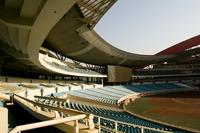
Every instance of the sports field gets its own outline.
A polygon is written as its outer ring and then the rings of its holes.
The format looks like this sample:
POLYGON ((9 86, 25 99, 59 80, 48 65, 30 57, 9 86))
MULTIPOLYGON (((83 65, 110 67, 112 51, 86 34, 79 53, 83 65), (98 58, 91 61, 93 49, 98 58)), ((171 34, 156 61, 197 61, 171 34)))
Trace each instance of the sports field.
POLYGON ((192 92, 186 92, 172 93, 156 95, 141 98, 131 103, 130 102, 126 108, 126 109, 136 114, 156 120, 168 123, 175 125, 184 127, 197 130, 200 132, 200 91, 194 91, 192 92))

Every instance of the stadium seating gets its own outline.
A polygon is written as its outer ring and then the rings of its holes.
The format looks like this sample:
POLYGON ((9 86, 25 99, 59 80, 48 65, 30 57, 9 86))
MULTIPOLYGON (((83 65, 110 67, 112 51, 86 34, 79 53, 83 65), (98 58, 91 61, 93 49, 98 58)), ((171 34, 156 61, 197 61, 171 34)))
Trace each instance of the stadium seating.
POLYGON ((97 93, 95 93, 91 94, 93 93, 88 93, 84 92, 87 90, 74 90, 76 91, 71 91, 67 92, 68 94, 76 96, 85 98, 98 101, 101 102, 113 104, 116 104, 117 101, 118 100, 113 98, 112 100, 110 97, 107 97, 97 93))
MULTIPOLYGON (((138 128, 138 126, 142 126, 147 127, 154 128, 166 131, 177 132, 182 132, 178 130, 158 124, 147 121, 136 117, 125 112, 121 112, 97 107, 79 103, 71 102, 63 102, 62 104, 64 108, 69 108, 75 110, 77 110, 83 112, 94 114, 94 123, 97 124, 98 124, 98 119, 100 119, 100 124, 105 127, 109 128, 113 130, 115 129, 115 121, 117 121, 117 130, 120 131, 128 133, 130 133, 136 132, 140 133, 141 129, 138 128)), ((57 101, 40 99, 39 98, 38 102, 52 106, 57 107, 59 107, 59 102, 57 101)), ((156 133, 159 131, 154 131, 145 129, 144 132, 147 133, 156 133)), ((105 131, 102 132, 109 132, 109 131, 105 129, 101 129, 105 131)))
MULTIPOLYGON (((154 128, 166 131, 177 132, 181 132, 181 131, 154 123, 138 118, 129 114, 125 112, 115 111, 109 109, 101 108, 95 106, 87 105, 82 103, 72 102, 63 102, 61 105, 59 101, 40 99, 37 101, 39 102, 50 106, 67 108, 93 114, 95 115, 94 120, 95 123, 98 124, 100 118, 100 125, 101 125, 106 128, 102 128, 101 131, 109 133, 108 129, 105 129, 109 128, 113 130, 116 128, 115 125, 117 121, 117 130, 120 131, 128 133, 138 132, 139 133, 141 132, 141 129, 137 126, 142 126, 147 127, 154 128)), ((154 91, 170 90, 175 89, 182 89, 187 88, 180 84, 172 83, 158 83, 156 84, 148 84, 130 85, 108 86, 98 88, 86 89, 73 90, 65 92, 65 93, 55 93, 54 96, 61 96, 66 93, 68 94, 89 99, 94 100, 101 102, 113 104, 116 104, 119 99, 120 98, 129 94, 136 93, 140 93, 154 91)), ((156 133, 159 131, 154 131, 145 129, 144 132, 147 133, 156 133)), ((48 108, 44 110, 48 111, 48 108)))
POLYGON ((156 84, 150 84, 134 85, 124 85, 124 87, 130 90, 137 92, 156 91, 168 90, 175 89, 182 89, 186 88, 183 86, 177 85, 179 84, 171 83, 160 83, 156 84))
POLYGON ((101 74, 95 71, 86 69, 77 68, 73 68, 69 66, 66 64, 59 64, 55 62, 52 61, 52 62, 44 58, 42 58, 44 62, 45 62, 49 65, 58 69, 58 68, 66 71, 71 72, 82 74, 93 75, 101 75, 101 74))
POLYGON ((94 100, 101 102, 112 104, 117 104, 117 101, 121 98, 127 95, 132 94, 137 94, 145 92, 151 92, 168 90, 185 88, 186 87, 173 83, 160 83, 156 84, 150 84, 132 85, 127 85, 111 86, 107 86, 99 88, 86 89, 82 90, 77 90, 65 92, 68 94, 89 99, 94 100))

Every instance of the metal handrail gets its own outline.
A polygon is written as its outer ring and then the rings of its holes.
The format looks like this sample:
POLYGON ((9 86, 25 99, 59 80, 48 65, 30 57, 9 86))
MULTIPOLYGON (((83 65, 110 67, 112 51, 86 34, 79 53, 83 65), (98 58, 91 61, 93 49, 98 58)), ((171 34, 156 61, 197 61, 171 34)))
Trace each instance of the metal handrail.
MULTIPOLYGON (((16 97, 15 99, 19 101, 20 99, 24 101, 23 103, 21 100, 22 103, 27 104, 33 107, 36 107, 36 112, 41 111, 41 108, 46 108, 52 110, 54 110, 54 112, 56 116, 55 117, 57 118, 61 116, 59 115, 66 114, 69 116, 70 115, 80 115, 84 114, 85 116, 86 122, 87 120, 86 124, 88 127, 88 129, 94 129, 93 116, 94 118, 93 114, 85 113, 78 111, 73 110, 71 109, 67 109, 56 107, 50 106, 35 102, 31 100, 25 98, 21 96, 14 94, 14 97, 16 97), (60 113, 62 114, 59 114, 60 113)), ((77 119, 75 126, 77 125, 78 121, 77 119)))
MULTIPOLYGON (((146 130, 157 131, 163 133, 173 133, 170 131, 166 131, 159 129, 149 127, 143 126, 138 125, 125 122, 123 122, 116 120, 111 119, 99 116, 94 115, 94 117, 97 117, 98 119, 102 119, 110 121, 114 123, 118 123, 115 125, 120 124, 124 124, 132 127, 139 128, 142 130, 146 130)), ((98 124, 100 123, 96 124, 94 125, 100 125, 98 124)))
POLYGON ((87 116, 85 114, 81 114, 81 115, 72 116, 70 117, 57 119, 44 121, 42 122, 38 122, 30 124, 28 124, 17 126, 8 133, 20 133, 18 132, 29 130, 43 127, 50 126, 63 123, 71 121, 75 121, 86 118, 87 116))

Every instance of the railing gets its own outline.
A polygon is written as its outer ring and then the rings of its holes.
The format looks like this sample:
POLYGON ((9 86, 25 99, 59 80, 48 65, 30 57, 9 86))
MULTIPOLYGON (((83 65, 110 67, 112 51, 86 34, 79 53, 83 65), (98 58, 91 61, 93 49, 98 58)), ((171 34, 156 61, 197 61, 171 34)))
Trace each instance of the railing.
MULTIPOLYGON (((17 97, 25 101, 23 102, 31 107, 33 107, 33 105, 36 109, 36 111, 39 111, 43 108, 48 108, 48 109, 64 113, 65 114, 72 115, 76 115, 83 114, 82 112, 73 110, 71 109, 66 109, 50 106, 39 103, 33 101, 20 96, 15 94, 14 97, 17 97)), ((88 118, 89 116, 91 115, 87 113, 86 114, 88 118)))
POLYGON ((128 123, 115 120, 114 120, 107 118, 102 117, 94 115, 94 118, 95 116, 98 120, 97 124, 95 124, 95 126, 99 131, 99 133, 100 133, 102 129, 108 131, 114 132, 116 133, 120 132, 117 127, 118 127, 118 124, 126 125, 130 127, 139 128, 141 133, 144 133, 145 130, 156 131, 156 132, 165 133, 173 133, 169 131, 165 131, 160 129, 152 128, 144 126, 141 126, 133 124, 128 123), (109 128, 101 125, 100 122, 101 124, 101 119, 110 121, 110 122, 114 123, 114 128, 109 128))
MULTIPOLYGON (((110 119, 108 118, 102 117, 95 115, 94 114, 94 118, 97 118, 97 124, 96 122, 95 126, 99 131, 99 133, 101 133, 102 130, 112 132, 118 133, 121 132, 117 130, 119 129, 117 128, 119 124, 124 125, 126 125, 130 127, 139 128, 141 133, 144 133, 145 130, 156 131, 156 132, 167 133, 173 133, 169 131, 166 131, 159 129, 149 127, 143 126, 138 125, 124 122, 119 121, 110 119), (114 128, 111 128, 101 125, 101 121, 102 119, 111 122, 109 123, 114 123, 114 128)), ((41 99, 53 100, 56 101, 56 99, 48 97, 35 96, 36 98, 41 99)), ((61 99, 57 99, 58 101, 63 102, 65 101, 61 99)))
MULTIPOLYGON (((23 104, 29 107, 30 108, 34 108, 36 109, 32 111, 34 111, 38 112, 38 113, 42 111, 48 112, 46 111, 48 110, 49 112, 54 112, 56 119, 64 117, 70 117, 75 115, 78 117, 71 117, 73 118, 77 118, 75 122, 75 125, 78 131, 78 120, 83 119, 85 121, 86 125, 88 128, 89 129, 94 129, 94 125, 93 120, 94 116, 92 114, 80 112, 81 111, 76 111, 71 109, 67 109, 61 108, 61 104, 60 103, 59 107, 49 106, 44 104, 38 103, 33 101, 20 96, 15 94, 15 96, 14 94, 15 100, 19 101, 23 104), (48 109, 46 110, 44 109, 48 109), (79 117, 80 116, 82 117, 79 117)), ((60 122, 63 123, 68 120, 67 118, 65 119, 60 120, 62 121, 52 121, 52 123, 56 122, 60 122)), ((25 127, 22 128, 25 129, 26 129, 26 125, 25 127)), ((37 125, 36 126, 37 128, 37 125)))
POLYGON ((75 128, 76 131, 74 132, 78 132, 78 125, 77 127, 78 120, 86 118, 86 115, 84 114, 80 114, 82 115, 70 116, 72 117, 63 118, 52 120, 51 120, 40 122, 29 124, 18 126, 17 126, 8 133, 19 133, 23 131, 34 129, 44 127, 50 126, 63 123, 71 121, 74 121, 76 127, 75 128))

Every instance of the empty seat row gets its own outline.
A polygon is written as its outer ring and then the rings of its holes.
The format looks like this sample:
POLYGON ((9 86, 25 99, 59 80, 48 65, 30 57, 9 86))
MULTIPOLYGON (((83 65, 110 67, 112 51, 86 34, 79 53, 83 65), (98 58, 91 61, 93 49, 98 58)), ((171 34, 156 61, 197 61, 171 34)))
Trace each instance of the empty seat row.
POLYGON ((184 89, 186 88, 182 86, 174 83, 158 83, 156 84, 149 84, 133 85, 124 85, 124 87, 132 91, 139 92, 143 93, 141 92, 159 91, 165 90, 176 89, 184 89))
POLYGON ((86 89, 82 90, 77 90, 66 92, 69 94, 74 95, 80 97, 86 98, 106 103, 116 104, 119 99, 127 95, 132 94, 137 94, 145 92, 158 91, 168 90, 175 89, 180 89, 185 87, 172 83, 159 83, 157 84, 150 84, 132 85, 127 85, 111 86, 107 86, 99 88, 86 89))
POLYGON ((117 99, 115 98, 107 97, 103 95, 93 94, 83 92, 85 91, 78 90, 73 91, 67 92, 68 94, 76 96, 85 98, 93 100, 100 102, 112 104, 116 104, 117 103, 117 99))

